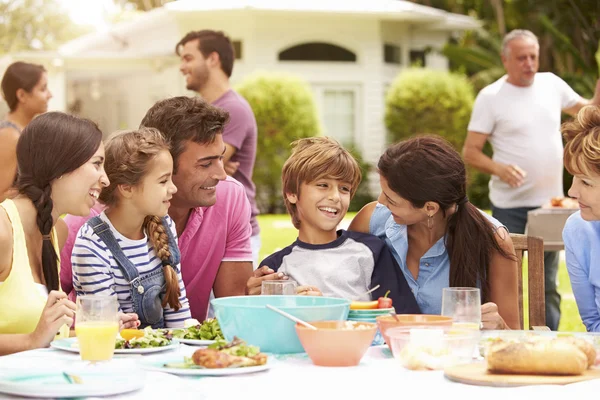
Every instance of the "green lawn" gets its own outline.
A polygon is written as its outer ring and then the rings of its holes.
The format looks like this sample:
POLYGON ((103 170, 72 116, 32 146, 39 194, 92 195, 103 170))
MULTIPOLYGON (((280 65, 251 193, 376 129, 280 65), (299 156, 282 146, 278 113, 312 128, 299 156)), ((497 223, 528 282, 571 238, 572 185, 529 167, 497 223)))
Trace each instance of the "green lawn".
MULTIPOLYGON (((294 228, 288 215, 259 215, 258 220, 261 230, 261 238, 262 244, 259 258, 261 260, 272 253, 292 243, 297 237, 297 230, 294 228)), ((561 261, 559 268, 559 291, 563 298, 561 306, 562 314, 559 330, 564 331, 585 331, 584 325, 582 324, 575 301, 573 297, 570 282, 564 261, 561 261)), ((348 224, 354 215, 354 214, 349 213, 343 221, 348 224)))

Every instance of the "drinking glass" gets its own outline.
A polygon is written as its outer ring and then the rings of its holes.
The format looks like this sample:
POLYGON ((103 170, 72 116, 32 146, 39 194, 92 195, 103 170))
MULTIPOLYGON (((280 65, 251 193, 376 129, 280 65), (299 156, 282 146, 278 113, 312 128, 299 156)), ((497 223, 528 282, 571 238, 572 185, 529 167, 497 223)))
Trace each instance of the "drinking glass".
POLYGON ((119 329, 118 310, 118 302, 116 296, 78 296, 76 306, 76 323, 75 330, 79 345, 81 360, 94 362, 111 360, 114 352, 116 337, 119 329))
POLYGON ((443 288, 442 303, 442 309, 441 314, 444 316, 449 316, 453 318, 453 326, 462 328, 479 330, 481 327, 481 300, 479 288, 459 287, 443 288))
POLYGON ((297 283, 292 280, 270 280, 266 281, 263 281, 261 287, 261 295, 295 295, 296 291, 297 283))

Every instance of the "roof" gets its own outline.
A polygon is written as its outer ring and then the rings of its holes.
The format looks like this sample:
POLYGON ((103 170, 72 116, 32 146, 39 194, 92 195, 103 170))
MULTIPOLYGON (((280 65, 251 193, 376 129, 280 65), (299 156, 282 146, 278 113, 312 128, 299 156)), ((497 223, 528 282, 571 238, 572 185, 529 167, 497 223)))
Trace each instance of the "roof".
POLYGON ((87 56, 121 53, 137 54, 143 56, 164 55, 167 48, 172 53, 174 45, 179 39, 177 16, 181 14, 237 11, 283 13, 330 14, 357 16, 387 20, 402 20, 420 24, 425 30, 460 31, 480 28, 480 24, 477 20, 468 16, 450 13, 442 10, 402 0, 226 0, 213 1, 179 0, 142 14, 134 20, 115 25, 107 32, 97 32, 85 35, 62 46, 59 51, 63 56, 70 56, 84 52, 87 56), (138 47, 136 41, 139 37, 142 45, 138 47))

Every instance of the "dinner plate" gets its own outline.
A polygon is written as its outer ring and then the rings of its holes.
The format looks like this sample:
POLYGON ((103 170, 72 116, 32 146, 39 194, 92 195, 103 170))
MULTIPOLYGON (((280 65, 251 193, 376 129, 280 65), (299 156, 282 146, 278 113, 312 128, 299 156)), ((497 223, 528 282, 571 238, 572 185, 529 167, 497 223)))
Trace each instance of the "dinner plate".
POLYGON ((215 340, 209 340, 189 339, 177 338, 173 338, 174 341, 177 341, 181 343, 196 346, 207 346, 216 342, 215 340))
MULTIPOLYGON (((160 352, 164 351, 171 350, 178 348, 179 344, 175 339, 172 343, 166 346, 156 347, 143 348, 121 349, 115 349, 114 354, 144 354, 160 352)), ((76 353, 80 353, 76 336, 72 338, 62 339, 51 342, 50 346, 56 349, 76 353)))
POLYGON ((77 384, 71 383, 63 371, 37 369, 33 369, 5 372, 0 372, 0 393, 21 396, 41 398, 57 398, 103 396, 116 395, 134 391, 143 387, 145 383, 145 372, 139 369, 113 371, 95 368, 83 369, 67 373, 75 375, 82 381, 77 384))
POLYGON ((184 362, 183 356, 167 356, 163 357, 155 356, 150 358, 146 358, 139 360, 139 365, 143 368, 152 371, 164 372, 184 376, 227 376, 254 373, 268 370, 271 366, 271 361, 269 361, 264 365, 249 367, 228 368, 212 369, 196 369, 170 368, 163 366, 168 363, 179 363, 184 362))

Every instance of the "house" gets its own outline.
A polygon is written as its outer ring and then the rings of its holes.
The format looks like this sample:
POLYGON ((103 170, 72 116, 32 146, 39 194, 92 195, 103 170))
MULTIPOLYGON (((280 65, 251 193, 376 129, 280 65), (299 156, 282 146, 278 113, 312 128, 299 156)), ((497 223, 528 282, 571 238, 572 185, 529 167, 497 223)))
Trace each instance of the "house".
POLYGON ((116 25, 109 31, 89 34, 63 45, 57 54, 45 55, 49 72, 49 80, 55 96, 50 108, 69 111, 97 121, 105 134, 120 129, 137 127, 146 110, 156 101, 169 96, 187 94, 183 77, 179 74, 175 45, 184 34, 191 30, 212 29, 225 31, 234 42, 237 54, 232 79, 234 84, 255 70, 282 71, 300 76, 309 83, 314 92, 325 134, 358 147, 367 161, 375 163, 387 143, 383 117, 386 88, 403 68, 418 61, 427 68, 448 69, 448 61, 437 52, 425 52, 429 48, 441 48, 453 33, 480 27, 478 22, 472 18, 400 0, 222 0, 216 1, 180 0, 143 14, 136 20, 116 25))

